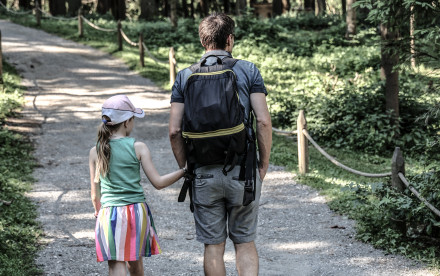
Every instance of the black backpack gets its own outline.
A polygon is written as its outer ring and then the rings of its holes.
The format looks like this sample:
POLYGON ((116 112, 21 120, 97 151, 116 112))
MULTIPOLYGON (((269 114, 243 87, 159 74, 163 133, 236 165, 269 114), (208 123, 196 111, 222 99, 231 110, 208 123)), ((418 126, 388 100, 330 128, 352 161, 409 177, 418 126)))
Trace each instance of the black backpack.
MULTIPOLYGON (((238 60, 228 57, 221 59, 217 56, 217 64, 209 66, 204 66, 208 56, 200 62, 193 65, 189 68, 193 73, 188 77, 184 90, 184 112, 182 126, 182 135, 185 141, 187 162, 189 171, 193 171, 194 167, 217 164, 223 164, 222 172, 225 176, 240 162, 241 168, 239 180, 246 180, 245 189, 245 194, 242 205, 247 205, 255 199, 255 174, 256 162, 255 135, 252 127, 253 115, 245 125, 244 115, 245 109, 240 102, 235 73, 232 68, 238 60)), ((184 201, 187 189, 191 186, 193 178, 187 176, 178 201, 184 201)), ((190 199, 192 199, 190 188, 190 199)), ((191 211, 193 206, 191 201, 191 211)))

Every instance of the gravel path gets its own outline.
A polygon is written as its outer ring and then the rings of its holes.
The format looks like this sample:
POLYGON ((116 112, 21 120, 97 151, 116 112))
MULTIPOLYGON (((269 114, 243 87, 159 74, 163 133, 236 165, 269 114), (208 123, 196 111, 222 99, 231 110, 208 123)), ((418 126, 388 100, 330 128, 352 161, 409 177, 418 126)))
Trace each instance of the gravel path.
MULTIPOLYGON (((122 62, 94 49, 37 30, 24 27, 0 20, 3 51, 8 62, 16 67, 24 79, 23 83, 27 88, 27 103, 23 113, 29 124, 38 124, 39 128, 33 128, 36 149, 35 154, 39 164, 34 174, 36 182, 29 196, 39 204, 39 220, 43 223, 45 235, 43 241, 46 245, 39 254, 37 262, 47 275, 107 275, 106 263, 96 264, 93 239, 94 223, 93 210, 89 194, 88 169, 88 151, 93 145, 96 134, 95 130, 100 121, 100 107, 103 101, 110 96, 121 93, 127 94, 137 106, 144 108, 147 114, 145 119, 137 120, 133 137, 148 144, 153 154, 154 162, 161 174, 177 169, 168 140, 167 131, 170 92, 161 90, 150 81, 130 71, 122 62)), ((439 273, 400 256, 388 255, 354 239, 354 222, 332 212, 315 190, 294 182, 291 174, 278 167, 271 167, 263 186, 260 211, 259 234, 256 241, 260 256, 261 275, 436 275, 439 273), (346 229, 331 229, 335 224, 346 229)), ((181 182, 161 191, 156 191, 144 177, 142 181, 157 226, 163 254, 144 260, 146 275, 203 275, 202 260, 203 245, 195 241, 193 220, 187 204, 177 203, 181 182)), ((225 257, 228 275, 236 275, 233 248, 228 240, 225 257)))

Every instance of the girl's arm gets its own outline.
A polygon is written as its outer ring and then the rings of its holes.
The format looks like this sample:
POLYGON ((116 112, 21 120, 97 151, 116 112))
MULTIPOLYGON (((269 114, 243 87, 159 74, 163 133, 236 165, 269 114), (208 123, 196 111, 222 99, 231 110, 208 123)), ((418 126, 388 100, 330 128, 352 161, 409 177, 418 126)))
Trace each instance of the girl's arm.
POLYGON ((97 167, 96 165, 97 163, 97 154, 96 147, 94 147, 90 150, 89 157, 89 168, 90 172, 91 192, 91 197, 94 208, 94 214, 96 218, 101 207, 100 198, 101 198, 100 189, 99 177, 96 176, 100 173, 96 171, 97 167))
POLYGON ((183 169, 178 170, 168 174, 161 176, 157 171, 152 161, 150 152, 147 146, 143 143, 139 142, 134 143, 136 154, 141 163, 143 170, 150 181, 155 188, 159 190, 169 186, 185 175, 183 169))

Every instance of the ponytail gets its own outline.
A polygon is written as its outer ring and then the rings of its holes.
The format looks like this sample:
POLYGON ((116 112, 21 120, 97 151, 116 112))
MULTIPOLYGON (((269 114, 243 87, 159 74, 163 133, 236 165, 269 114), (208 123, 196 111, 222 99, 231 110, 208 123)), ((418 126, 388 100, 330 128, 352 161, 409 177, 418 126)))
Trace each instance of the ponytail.
MULTIPOLYGON (((101 176, 106 177, 109 171, 109 165, 111 153, 110 145, 109 141, 111 136, 114 132, 118 130, 122 123, 114 125, 107 125, 103 122, 98 129, 98 136, 96 148, 97 149, 98 163, 97 162, 98 171, 101 176)), ((110 118, 104 115, 102 118, 110 122, 110 118)))

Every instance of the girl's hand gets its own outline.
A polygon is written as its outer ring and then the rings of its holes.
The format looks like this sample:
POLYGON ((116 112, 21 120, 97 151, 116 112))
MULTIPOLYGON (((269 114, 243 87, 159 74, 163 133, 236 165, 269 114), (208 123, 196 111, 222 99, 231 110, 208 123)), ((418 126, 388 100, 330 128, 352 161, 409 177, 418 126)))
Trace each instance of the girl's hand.
POLYGON ((94 214, 95 218, 97 218, 99 211, 95 211, 94 214))

